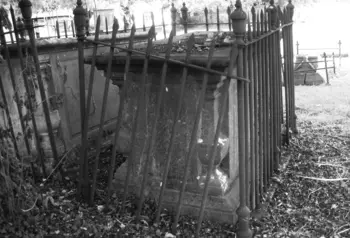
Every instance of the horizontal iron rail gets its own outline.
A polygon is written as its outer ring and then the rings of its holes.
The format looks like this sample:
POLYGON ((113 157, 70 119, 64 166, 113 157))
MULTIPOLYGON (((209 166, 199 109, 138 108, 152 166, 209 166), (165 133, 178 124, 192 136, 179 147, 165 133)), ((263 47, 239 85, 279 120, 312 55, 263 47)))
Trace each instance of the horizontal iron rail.
MULTIPOLYGON (((0 34, 0 36, 1 36, 13 33, 15 34, 15 32, 13 29, 12 31, 8 31, 3 33, 4 34, 0 34)), ((39 25, 37 26, 31 27, 30 29, 40 28, 41 27, 45 27, 45 25, 39 25)))
MULTIPOLYGON (((295 62, 294 64, 310 63, 323 63, 326 61, 304 61, 300 62, 295 62)), ((333 62, 333 60, 327 60, 327 62, 333 62)))
MULTIPOLYGON (((191 64, 187 64, 181 61, 172 59, 167 60, 161 56, 153 55, 151 53, 150 58, 152 58, 161 60, 165 60, 171 63, 177 64, 183 66, 203 71, 209 73, 223 76, 227 77, 231 79, 232 78, 237 80, 241 80, 250 83, 250 79, 245 78, 237 76, 233 76, 228 73, 224 73, 216 70, 210 69, 205 68, 197 65, 191 64)), ((127 49, 122 47, 115 46, 113 47, 119 49, 122 51, 130 52, 141 55, 147 55, 145 54, 147 53, 136 50, 127 49)), ((110 44, 102 42, 92 40, 88 39, 85 38, 85 41, 91 42, 95 44, 99 44, 107 46, 110 46, 110 44)))
POLYGON ((303 50, 334 50, 334 49, 338 50, 340 48, 303 48, 305 49, 301 48, 297 50, 300 50, 298 51, 303 50))
POLYGON ((245 47, 249 45, 254 44, 260 41, 261 40, 266 38, 269 37, 269 36, 274 34, 279 31, 288 26, 292 26, 294 22, 288 22, 290 23, 286 23, 281 26, 280 27, 265 33, 258 37, 250 41, 245 43, 244 45, 245 47))
POLYGON ((319 68, 315 70, 309 70, 297 71, 293 71, 298 73, 301 72, 315 72, 317 70, 329 69, 333 69, 335 67, 329 67, 325 68, 319 68))

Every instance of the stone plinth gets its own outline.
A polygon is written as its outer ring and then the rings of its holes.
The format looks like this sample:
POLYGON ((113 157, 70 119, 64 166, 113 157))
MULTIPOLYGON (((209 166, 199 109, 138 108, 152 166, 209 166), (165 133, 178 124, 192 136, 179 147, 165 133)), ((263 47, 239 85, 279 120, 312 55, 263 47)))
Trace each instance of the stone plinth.
MULTIPOLYGON (((79 82, 77 40, 72 38, 68 39, 41 39, 36 41, 39 55, 41 73, 45 89, 46 95, 49 99, 50 118, 53 123, 55 138, 59 154, 63 153, 80 142, 80 127, 79 82)), ((29 85, 31 89, 32 101, 35 106, 35 110, 34 114, 37 120, 41 142, 44 152, 45 157, 52 158, 52 153, 49 142, 45 119, 42 106, 42 100, 37 86, 35 69, 30 57, 30 44, 28 40, 20 43, 23 50, 25 65, 28 70, 29 85)), ((93 91, 92 98, 89 128, 89 137, 92 139, 96 133, 100 119, 101 108, 104 84, 99 83, 105 79, 103 72, 95 71, 94 77, 95 81, 93 91)), ((0 75, 4 85, 7 99, 15 132, 23 134, 20 123, 18 114, 17 105, 13 99, 14 95, 13 88, 11 84, 9 69, 5 61, 0 63, 0 75)), ((11 58, 11 63, 14 73, 20 99, 26 101, 27 97, 21 73, 21 68, 16 44, 10 44, 8 47, 11 58)), ((107 124, 114 127, 119 99, 117 87, 111 87, 109 95, 109 102, 113 102, 107 108, 108 112, 106 118, 107 124)), ((125 34, 118 34, 117 39, 118 44, 126 43, 128 40, 129 33, 125 34)), ((93 43, 86 43, 84 52, 85 56, 91 56, 93 43)), ((91 65, 85 65, 85 71, 86 87, 87 87, 90 75, 91 65)), ((7 126, 7 122, 6 115, 0 111, 0 126, 7 126)), ((20 136, 19 144, 20 154, 26 154, 26 148, 22 139, 20 136)), ((137 42, 142 42, 146 37, 147 33, 139 33, 135 36, 137 42)), ((105 54, 109 51, 109 47, 98 47, 98 54, 105 54)), ((33 134, 30 143, 31 143, 33 156, 37 153, 33 134)), ((100 40, 104 42, 109 42, 112 35, 101 35, 100 40)), ((23 115, 29 114, 25 104, 22 108, 23 115)), ((28 124, 32 128, 31 119, 28 124)), ((93 39, 93 37, 88 37, 88 39, 93 39)), ((1 51, 3 56, 3 47, 1 51)))
MULTIPOLYGON (((236 81, 232 80, 229 88, 223 88, 223 77, 214 75, 209 75, 208 87, 206 91, 204 105, 201 112, 200 121, 196 139, 196 147, 194 155, 191 159, 189 176, 186 185, 183 213, 194 215, 198 213, 204 185, 204 179, 207 172, 208 157, 213 142, 215 131, 223 101, 222 95, 225 90, 229 90, 229 104, 224 113, 224 122, 221 129, 218 152, 215 157, 214 169, 210 172, 212 176, 210 182, 206 216, 217 221, 232 223, 236 221, 235 211, 239 204, 238 182, 237 129, 237 102, 236 81)), ((134 194, 139 195, 148 148, 151 130, 154 119, 163 62, 159 60, 150 60, 146 84, 145 95, 141 100, 140 113, 136 135, 136 144, 131 145, 131 136, 133 128, 133 123, 136 113, 138 98, 141 93, 141 86, 143 62, 143 56, 132 55, 129 77, 131 85, 127 90, 127 96, 122 117, 122 131, 128 134, 126 154, 135 153, 134 162, 132 166, 130 190, 134 194)), ((204 73, 199 70, 190 69, 185 89, 185 94, 182 100, 183 105, 178 122, 178 129, 175 134, 175 140, 171 163, 166 186, 165 201, 166 207, 173 209, 177 201, 178 194, 181 187, 185 169, 185 161, 188 151, 195 118, 197 101, 199 97, 204 73)), ((158 199, 160 187, 165 165, 174 118, 179 99, 182 70, 182 66, 170 63, 168 69, 165 85, 164 99, 162 100, 155 141, 155 145, 152 152, 147 183, 145 195, 158 199)), ((227 70, 230 48, 221 47, 217 49, 214 55, 213 68, 223 72, 227 70)), ((114 84, 122 86, 121 81, 125 65, 125 53, 120 53, 113 58, 114 84)), ((117 191, 122 192, 127 170, 127 162, 116 170, 114 184, 117 191)), ((206 64, 208 52, 198 52, 193 54, 192 63, 202 66, 206 64)), ((98 70, 107 70, 107 56, 98 56, 96 61, 98 70)), ((171 58, 184 61, 184 53, 174 53, 171 58)), ((87 64, 92 59, 86 59, 87 64)), ((174 42, 179 42, 175 37, 174 42)))

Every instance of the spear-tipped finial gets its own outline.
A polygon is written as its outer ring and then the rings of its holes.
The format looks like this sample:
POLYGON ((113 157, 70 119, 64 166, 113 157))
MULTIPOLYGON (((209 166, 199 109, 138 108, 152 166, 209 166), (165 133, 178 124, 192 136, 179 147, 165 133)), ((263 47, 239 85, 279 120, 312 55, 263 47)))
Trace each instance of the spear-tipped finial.
POLYGON ((236 0, 235 7, 238 8, 242 8, 242 4, 240 0, 236 0))
POLYGON ((77 7, 73 10, 75 26, 76 30, 76 34, 78 38, 81 38, 85 36, 85 31, 86 21, 85 17, 87 13, 86 14, 86 10, 82 7, 82 2, 81 0, 77 0, 77 7))
POLYGON ((241 1, 239 0, 237 0, 235 4, 236 9, 231 13, 230 18, 232 22, 232 27, 234 31, 236 38, 236 44, 242 45, 243 43, 244 45, 243 37, 246 31, 246 24, 247 14, 243 11, 241 1))

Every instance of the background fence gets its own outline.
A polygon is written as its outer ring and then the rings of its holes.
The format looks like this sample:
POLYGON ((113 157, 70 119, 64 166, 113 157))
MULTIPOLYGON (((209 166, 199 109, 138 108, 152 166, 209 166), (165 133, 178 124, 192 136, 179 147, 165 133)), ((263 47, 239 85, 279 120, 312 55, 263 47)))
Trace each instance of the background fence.
MULTIPOLYGON (((133 123, 131 149, 134 145, 142 99, 146 95, 145 84, 151 58, 162 61, 162 71, 159 90, 156 101, 155 114, 145 160, 146 165, 151 164, 151 155, 154 145, 161 104, 164 97, 165 85, 168 70, 171 64, 182 68, 181 91, 183 93, 189 69, 194 69, 204 73, 201 83, 200 95, 196 103, 196 112, 193 119, 194 125, 190 133, 191 137, 185 161, 185 172, 172 227, 175 232, 183 204, 183 198, 190 165, 196 145, 198 127, 209 75, 225 76, 223 99, 214 137, 209 156, 209 166, 202 195, 201 205, 198 213, 197 236, 200 230, 208 196, 210 173, 214 165, 214 157, 219 149, 218 143, 224 116, 227 111, 229 93, 228 88, 233 81, 237 80, 238 147, 239 159, 239 189, 240 203, 237 213, 239 221, 238 237, 252 237, 249 225, 250 210, 259 209, 271 180, 274 171, 278 169, 283 143, 281 136, 284 132, 285 143, 289 144, 289 131, 296 131, 294 87, 293 40, 293 19, 294 7, 290 2, 284 9, 271 5, 261 11, 251 7, 250 18, 243 12, 241 2, 236 0, 235 10, 230 16, 230 29, 234 29, 233 40, 229 45, 228 72, 221 72, 211 68, 215 52, 216 39, 212 40, 206 60, 206 67, 190 63, 195 37, 190 37, 186 43, 187 47, 185 61, 172 59, 171 49, 176 31, 175 11, 172 7, 172 34, 164 33, 164 37, 168 37, 164 56, 152 54, 156 25, 151 26, 148 31, 147 48, 143 51, 134 49, 134 37, 137 27, 131 27, 128 48, 116 46, 116 39, 119 29, 118 22, 114 20, 110 44, 103 102, 93 168, 90 168, 87 153, 88 141, 87 134, 88 117, 90 109, 91 96, 96 60, 97 46, 107 44, 99 41, 101 19, 97 18, 93 44, 92 65, 87 88, 85 84, 84 55, 84 42, 90 41, 85 36, 85 11, 82 6, 82 1, 78 0, 74 15, 78 49, 81 126, 80 168, 77 197, 94 204, 101 141, 105 117, 108 91, 111 77, 113 56, 116 49, 126 53, 125 74, 125 82, 120 94, 120 104, 109 170, 107 187, 108 199, 106 203, 108 207, 112 189, 111 184, 115 165, 116 145, 120 132, 124 101, 129 84, 128 76, 134 55, 143 56, 142 81, 136 114, 133 123), (279 46, 282 37, 284 47, 279 46), (85 99, 85 89, 89 92, 85 99), (284 89, 282 85, 282 77, 284 81, 284 89), (236 67, 237 75, 233 73, 236 67), (92 171, 92 178, 88 175, 92 171), (283 133, 280 129, 283 124, 283 133)), ((27 30, 31 46, 30 56, 33 61, 40 93, 54 159, 58 168, 65 156, 58 156, 49 111, 49 106, 41 74, 35 37, 30 0, 21 0, 20 5, 23 16, 25 29, 27 30)), ((173 151, 174 135, 178 126, 178 116, 183 103, 181 92, 177 100, 178 106, 174 117, 169 146, 165 155, 166 161, 156 217, 159 220, 170 162, 173 151)), ((19 29, 15 26, 14 31, 26 92, 30 95, 29 81, 19 38, 19 29)), ((140 219, 149 166, 143 166, 143 177, 136 215, 136 221, 140 219)), ((0 24, 1 41, 10 73, 13 89, 17 87, 11 66, 11 61, 3 31, 0 24)), ((122 213, 125 208, 125 203, 129 190, 130 170, 136 155, 132 153, 127 160, 128 172, 125 179, 124 196, 122 200, 122 213)), ((3 101, 8 117, 10 137, 16 147, 15 136, 13 132, 3 85, 0 84, 3 101)), ((37 131, 35 118, 33 117, 33 127, 37 148, 41 148, 37 131)), ((18 113, 24 132, 25 127, 19 104, 18 113)), ((34 106, 29 99, 29 108, 32 115, 34 106)), ((217 23, 217 31, 221 30, 221 25, 217 23)), ((13 21, 15 17, 12 10, 11 14, 13 21)), ((188 29, 185 21, 184 32, 188 29)), ((208 31, 208 21, 205 25, 208 31)), ((28 154, 32 153, 28 147, 28 154)))

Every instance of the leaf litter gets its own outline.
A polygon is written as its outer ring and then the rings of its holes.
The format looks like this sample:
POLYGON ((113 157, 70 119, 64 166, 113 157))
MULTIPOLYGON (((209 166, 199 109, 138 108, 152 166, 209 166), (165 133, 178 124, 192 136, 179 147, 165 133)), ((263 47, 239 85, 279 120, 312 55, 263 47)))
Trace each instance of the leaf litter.
POLYGON ((260 219, 252 219, 253 228, 256 237, 328 237, 332 238, 345 237, 350 237, 350 156, 349 151, 350 137, 343 135, 340 124, 335 123, 330 124, 304 120, 298 123, 299 134, 294 136, 291 141, 290 146, 283 151, 283 158, 289 158, 289 162, 284 170, 280 171, 277 175, 278 178, 272 180, 275 185, 275 190, 273 196, 267 201, 266 208, 266 213, 264 217, 260 219))

